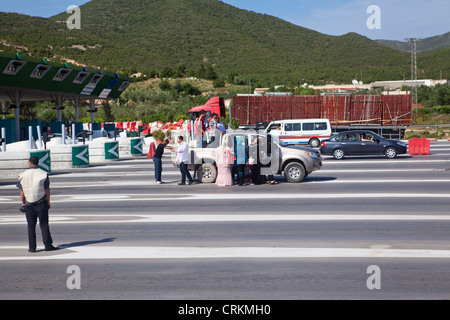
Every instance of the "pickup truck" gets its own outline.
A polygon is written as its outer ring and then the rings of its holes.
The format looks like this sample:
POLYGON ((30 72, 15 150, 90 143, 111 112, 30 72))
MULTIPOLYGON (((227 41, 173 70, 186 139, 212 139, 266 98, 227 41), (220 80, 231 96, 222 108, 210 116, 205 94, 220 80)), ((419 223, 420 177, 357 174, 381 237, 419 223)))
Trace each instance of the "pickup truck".
POLYGON ((322 158, 320 152, 311 148, 288 145, 270 134, 246 131, 238 133, 228 133, 220 138, 216 144, 207 146, 206 148, 191 148, 191 162, 188 166, 188 170, 193 171, 200 182, 205 183, 214 183, 217 177, 216 156, 216 148, 223 140, 232 141, 231 150, 235 147, 234 143, 238 137, 241 141, 245 141, 245 146, 249 155, 251 164, 261 154, 260 151, 267 147, 267 140, 271 141, 271 160, 264 160, 265 168, 269 167, 274 174, 283 174, 289 183, 298 183, 302 181, 311 173, 322 168, 322 158), (255 143, 258 139, 264 142, 257 147, 255 143))

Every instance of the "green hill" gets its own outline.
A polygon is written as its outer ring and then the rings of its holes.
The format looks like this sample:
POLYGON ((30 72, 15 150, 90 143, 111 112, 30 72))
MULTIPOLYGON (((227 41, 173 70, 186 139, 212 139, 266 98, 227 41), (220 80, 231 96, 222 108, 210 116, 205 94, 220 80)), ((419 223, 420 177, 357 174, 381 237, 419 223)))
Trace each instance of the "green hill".
MULTIPOLYGON (((421 53, 435 50, 440 49, 450 48, 450 31, 448 33, 432 37, 421 39, 417 41, 417 52, 421 53)), ((410 43, 406 41, 377 40, 376 42, 385 46, 398 50, 406 52, 410 52, 411 48, 410 43)))
MULTIPOLYGON (((201 67, 213 66, 219 76, 230 79, 236 76, 249 77, 265 85, 288 81, 298 83, 302 82, 317 83, 329 81, 348 82, 362 74, 364 82, 383 80, 410 78, 410 54, 385 47, 365 37, 352 33, 338 37, 326 35, 295 25, 274 17, 239 9, 217 0, 94 0, 81 7, 81 30, 69 30, 64 23, 70 15, 65 13, 46 19, 14 14, 0 13, 0 50, 9 51, 18 50, 31 55, 65 60, 70 59, 89 66, 100 66, 108 70, 126 73, 160 71, 165 67, 180 68, 191 74, 201 67)), ((437 78, 441 69, 448 73, 449 48, 419 56, 421 78, 437 78)))

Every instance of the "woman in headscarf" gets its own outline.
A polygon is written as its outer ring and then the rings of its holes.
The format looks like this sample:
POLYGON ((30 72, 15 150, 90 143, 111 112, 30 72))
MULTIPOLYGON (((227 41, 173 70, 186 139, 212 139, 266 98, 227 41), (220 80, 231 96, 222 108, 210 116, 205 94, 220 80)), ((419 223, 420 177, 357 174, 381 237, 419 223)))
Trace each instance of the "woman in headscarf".
POLYGON ((218 170, 216 182, 216 186, 232 186, 233 184, 232 174, 231 170, 234 163, 234 157, 228 144, 228 137, 224 137, 221 145, 216 150, 216 163, 218 170))

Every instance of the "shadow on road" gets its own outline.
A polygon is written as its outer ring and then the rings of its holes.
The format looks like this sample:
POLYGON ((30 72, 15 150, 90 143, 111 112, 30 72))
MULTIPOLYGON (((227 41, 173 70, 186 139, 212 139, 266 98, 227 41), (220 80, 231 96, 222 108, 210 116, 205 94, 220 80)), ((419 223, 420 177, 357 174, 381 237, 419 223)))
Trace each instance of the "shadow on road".
POLYGON ((92 245, 96 244, 113 242, 117 238, 104 238, 106 239, 96 240, 84 241, 76 242, 68 244, 62 244, 58 246, 61 249, 69 249, 74 247, 78 247, 92 245))

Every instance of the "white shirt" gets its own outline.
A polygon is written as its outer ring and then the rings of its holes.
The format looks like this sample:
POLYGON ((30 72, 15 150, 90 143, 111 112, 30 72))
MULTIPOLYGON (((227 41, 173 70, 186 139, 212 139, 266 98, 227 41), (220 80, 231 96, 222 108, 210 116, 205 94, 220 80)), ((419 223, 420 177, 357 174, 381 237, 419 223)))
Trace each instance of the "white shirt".
POLYGON ((177 163, 185 162, 189 162, 190 161, 190 157, 189 146, 186 142, 182 142, 179 146, 176 152, 177 153, 176 160, 177 163))
POLYGON ((19 175, 18 182, 17 186, 24 192, 26 203, 32 204, 42 200, 46 196, 45 189, 49 188, 49 184, 48 173, 41 169, 36 167, 34 167, 25 171, 19 175))

